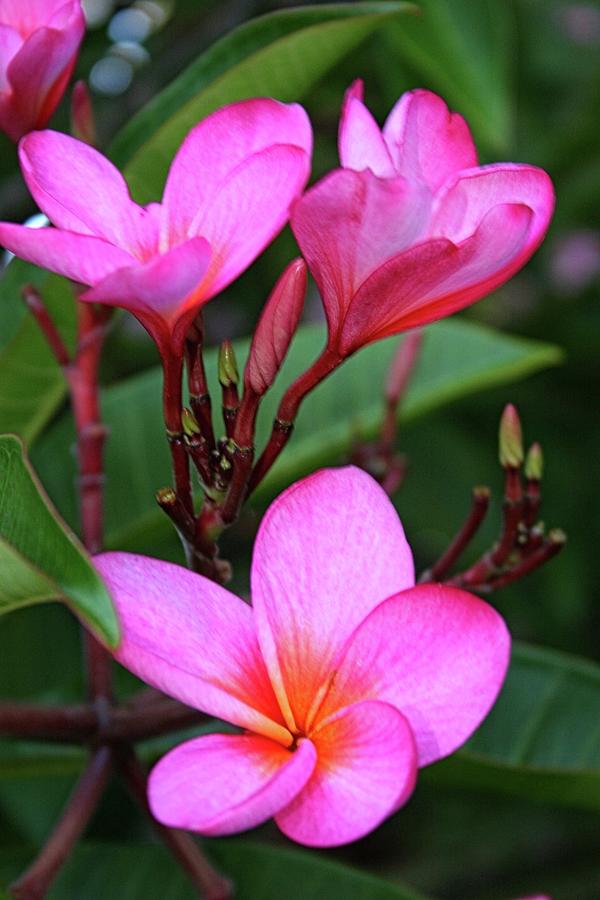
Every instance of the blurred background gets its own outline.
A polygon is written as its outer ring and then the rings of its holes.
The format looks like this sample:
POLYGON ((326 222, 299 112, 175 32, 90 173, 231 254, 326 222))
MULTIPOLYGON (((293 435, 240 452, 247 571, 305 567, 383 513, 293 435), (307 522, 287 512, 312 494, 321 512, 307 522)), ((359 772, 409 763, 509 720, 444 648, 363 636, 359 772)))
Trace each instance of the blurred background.
MULTIPOLYGON (((418 86, 434 89, 469 120, 483 162, 506 160, 536 163, 551 173, 559 200, 547 240, 532 262, 504 288, 461 315, 516 334, 558 344, 564 350, 564 363, 507 388, 485 391, 406 426, 399 442, 411 464, 397 501, 420 569, 437 557, 465 515, 472 485, 488 484, 499 498, 502 478, 495 456, 498 416, 508 400, 519 406, 527 442, 540 440, 546 459, 543 514, 548 526, 561 526, 569 536, 568 548, 544 569, 493 597, 516 637, 597 659, 600 610, 597 582, 597 511, 600 506, 599 452, 600 248, 600 151, 600 8, 596 3, 552 0, 424 0, 421 15, 389 23, 347 57, 304 100, 316 132, 314 177, 336 165, 336 129, 344 89, 355 77, 364 77, 367 103, 381 122, 401 92, 418 86)), ((364 841, 337 854, 342 859, 447 900, 498 900, 543 890, 560 900, 596 900, 600 895, 598 819, 591 814, 538 806, 509 798, 435 788, 425 782, 405 810, 364 841)), ((218 37, 252 17, 289 5, 249 0, 138 0, 132 3, 84 0, 89 29, 76 73, 90 82, 103 147, 131 116, 218 37)), ((75 627, 63 610, 52 607, 23 612, 2 624, 11 665, 7 694, 32 695, 69 652, 77 653, 75 627), (57 637, 49 651, 24 675, 18 660, 23 633, 50 630, 57 637)), ((285 263, 295 253, 292 236, 285 232, 259 261, 227 291, 227 296, 206 309, 209 342, 250 333, 262 302, 285 263)), ((39 794, 39 785, 22 782, 0 786, 0 829, 32 843, 40 840, 59 807, 70 780, 58 777, 39 794)), ((112 336, 104 373, 106 380, 155 364, 154 350, 129 319, 112 336)), ((2 138, 0 158, 0 218, 23 219, 35 211, 17 169, 14 147, 2 138)), ((94 838, 137 835, 142 825, 116 786, 94 822, 94 838)), ((500 510, 497 498, 487 526, 471 553, 483 550, 493 537, 500 510)), ((314 294, 307 305, 307 319, 319 320, 319 303, 314 294)), ((69 129, 65 101, 52 127, 69 129)))

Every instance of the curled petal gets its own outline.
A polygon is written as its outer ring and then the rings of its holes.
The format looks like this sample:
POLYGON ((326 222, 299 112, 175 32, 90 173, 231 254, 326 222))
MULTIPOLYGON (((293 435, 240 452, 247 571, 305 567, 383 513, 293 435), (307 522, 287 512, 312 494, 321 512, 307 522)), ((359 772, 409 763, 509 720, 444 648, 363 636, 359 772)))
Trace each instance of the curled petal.
POLYGON ((231 735, 213 734, 189 741, 175 748, 156 765, 150 776, 148 790, 150 806, 156 818, 164 824, 213 836, 230 834, 255 827, 270 818, 288 804, 304 786, 312 774, 316 760, 315 746, 308 740, 301 740, 293 752, 272 740, 256 735, 231 735))
POLYGON ((338 140, 340 160, 342 167, 358 171, 368 168, 376 175, 382 177, 393 177, 396 173, 386 144, 380 129, 373 117, 362 101, 362 83, 355 82, 346 93, 342 109, 338 140))
MULTIPOLYGON (((284 104, 274 100, 259 98, 232 104, 217 110, 193 128, 186 138, 171 165, 164 192, 164 235, 176 240, 186 237, 194 219, 202 220, 206 209, 214 202, 216 196, 238 167, 251 157, 275 145, 288 145, 300 149, 308 159, 305 180, 308 176, 308 167, 312 150, 312 134, 308 116, 298 104, 284 104)), ((278 218, 284 204, 278 197, 271 197, 273 220, 278 218)), ((251 186, 256 191, 261 192, 264 186, 259 182, 251 186)), ((205 234, 200 225, 199 233, 205 234)), ((267 182, 264 187, 271 190, 267 182)))
POLYGON ((357 840, 370 832, 407 801, 414 788, 417 770, 415 745, 410 726, 403 715, 387 703, 363 702, 349 707, 323 723, 310 735, 317 752, 318 761, 312 776, 301 792, 274 818, 279 827, 288 837, 305 845, 320 847, 331 847, 357 840))
POLYGON ((88 144, 57 132, 49 130, 27 135, 20 144, 19 153, 23 174, 34 199, 55 225, 61 229, 98 236, 129 251, 132 255, 142 258, 145 252, 152 252, 157 245, 158 233, 156 218, 131 200, 126 182, 118 170, 100 153, 88 144))
POLYGON ((531 236, 532 213, 527 206, 505 205, 491 209, 473 235, 458 245, 446 239, 436 238, 421 243, 385 263, 367 279, 353 298, 341 331, 340 348, 346 355, 366 343, 415 327, 424 325, 451 314, 485 296, 505 282, 523 266, 533 251, 531 236))
POLYGON ((123 665, 149 684, 191 706, 235 724, 286 743, 291 743, 291 737, 281 723, 281 716, 258 645, 252 609, 239 598, 207 579, 175 565, 149 558, 125 553, 105 553, 94 558, 95 565, 107 584, 119 615, 122 639, 114 655, 123 665))
POLYGON ((327 685, 338 654, 355 627, 380 601, 415 582, 412 556, 396 511, 383 490, 370 476, 353 466, 341 469, 322 470, 295 484, 276 499, 264 517, 255 542, 251 574, 253 602, 261 648, 279 702, 290 727, 305 728, 327 685))
POLYGON ((391 111, 384 126, 383 134, 397 173, 409 179, 424 182, 434 194, 449 177, 457 172, 477 165, 477 153, 467 124, 461 115, 450 112, 442 98, 427 90, 416 90, 404 94, 391 111))
POLYGON ((348 704, 370 699, 386 701, 401 711, 408 720, 417 743, 419 767, 452 753, 472 734, 490 710, 503 684, 509 660, 510 637, 503 619, 490 605, 465 591, 440 585, 420 585, 387 599, 368 616, 351 637, 319 716, 327 716, 348 704))
POLYGON ((134 261, 130 254, 97 237, 72 233, 52 228, 37 229, 9 223, 0 223, 0 244, 24 260, 84 284, 95 284, 120 268, 132 265, 134 261))

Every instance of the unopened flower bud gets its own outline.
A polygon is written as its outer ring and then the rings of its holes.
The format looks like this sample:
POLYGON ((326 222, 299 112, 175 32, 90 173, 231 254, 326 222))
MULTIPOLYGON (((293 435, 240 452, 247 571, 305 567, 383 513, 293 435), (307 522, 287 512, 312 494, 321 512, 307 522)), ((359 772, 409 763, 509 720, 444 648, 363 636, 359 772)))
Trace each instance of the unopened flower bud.
POLYGON ((245 386, 261 397, 273 383, 286 355, 300 318, 302 312, 306 290, 307 278, 306 265, 300 257, 289 264, 280 277, 266 303, 254 334, 244 375, 245 386))
POLYGON ((535 442, 530 448, 526 457, 524 470, 525 476, 528 480, 541 481, 543 474, 543 455, 541 447, 539 443, 535 442))
POLYGON ((237 385, 239 381, 239 376, 235 354, 233 346, 230 340, 226 340, 222 342, 219 350, 218 367, 218 375, 220 384, 226 388, 237 385))
POLYGON ((71 131, 74 137, 92 146, 96 146, 96 130, 95 119, 91 100, 86 83, 82 79, 74 85, 71 98, 71 131))
POLYGON ((200 432, 200 427, 196 418, 193 413, 189 408, 186 407, 182 409, 181 421, 184 434, 188 437, 192 437, 200 432))
POLYGON ((499 434, 499 460, 503 468, 518 468, 522 465, 524 456, 523 449, 521 424, 517 410, 512 404, 508 404, 505 408, 500 421, 499 434))

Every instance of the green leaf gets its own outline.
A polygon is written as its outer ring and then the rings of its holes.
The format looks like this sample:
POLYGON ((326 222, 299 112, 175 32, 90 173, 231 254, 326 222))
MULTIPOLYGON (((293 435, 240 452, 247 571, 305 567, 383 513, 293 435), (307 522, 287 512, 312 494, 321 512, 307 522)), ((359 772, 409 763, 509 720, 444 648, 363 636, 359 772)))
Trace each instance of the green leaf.
POLYGON ((529 799, 582 808, 600 810, 600 666, 562 653, 521 644, 515 646, 508 676, 498 701, 482 726, 465 747, 455 755, 429 769, 427 777, 435 784, 453 785, 518 795, 529 799))
MULTIPOLYGON (((161 373, 152 369, 107 388, 103 398, 103 414, 111 432, 106 454, 107 488, 107 545, 122 549, 141 549, 172 528, 153 500, 156 490, 170 482, 170 464, 160 409, 161 373)), ((381 419, 383 382, 398 341, 394 338, 368 347, 346 362, 307 399, 298 416, 296 429, 288 446, 257 493, 259 500, 269 498, 299 477, 320 466, 341 461, 359 435, 364 440, 375 436, 381 419)), ((560 361, 561 355, 557 347, 504 335, 471 323, 456 320, 439 323, 427 330, 423 352, 401 414, 405 422, 455 399, 494 386, 508 383, 560 361)), ((63 459, 71 440, 70 421, 66 416, 41 441, 35 463, 49 492, 69 521, 74 521, 75 511, 72 493, 72 473, 64 466, 51 465, 54 459, 63 459)), ((286 385, 309 366, 320 350, 324 337, 321 327, 309 326, 298 330, 277 385, 286 385)), ((260 450, 267 439, 282 389, 278 387, 265 398, 258 421, 257 446, 260 450)), ((219 395, 216 379, 217 353, 211 349, 206 360, 216 406, 219 395)), ((247 356, 248 342, 235 342, 236 358, 241 361, 247 356)))
MULTIPOLYGON (((233 878, 236 885, 235 900, 348 900, 425 900, 424 896, 409 889, 302 850, 274 847, 243 839, 206 841, 204 848, 224 873, 233 878)), ((98 900, 140 900, 144 898, 167 898, 171 900, 191 900, 198 896, 182 871, 161 846, 107 843, 79 845, 49 892, 47 900, 71 900, 76 897, 98 900)), ((11 853, 0 856, 0 876, 6 880, 13 879, 28 858, 21 853, 11 853)))
POLYGON ((28 283, 34 283, 43 294, 45 304, 68 346, 73 342, 75 328, 75 305, 72 292, 66 281, 18 260, 12 260, 0 281, 0 433, 15 432, 28 442, 32 442, 53 415, 66 393, 65 379, 36 322, 26 310, 20 296, 21 288, 28 283))
POLYGON ((126 163, 125 174, 137 202, 148 202, 159 198, 168 168, 175 153, 190 128, 211 112, 224 104, 255 96, 270 96, 286 102, 298 100, 343 57, 377 29, 399 14, 416 10, 411 4, 400 2, 364 2, 332 4, 273 12, 242 25, 208 49, 171 84, 130 121, 114 142, 110 154, 120 168, 126 163))
POLYGON ((420 16, 407 17, 402 23, 391 23, 384 34, 388 44, 398 54, 400 66, 406 61, 417 72, 423 87, 430 87, 442 94, 447 101, 464 115, 478 137, 497 153, 510 148, 513 128, 513 114, 511 90, 512 68, 515 57, 515 21, 511 4, 488 0, 479 0, 476 6, 469 0, 419 0, 420 16))
POLYGON ((21 440, 12 435, 2 435, 0 439, 0 573, 0 613, 49 599, 63 599, 74 606, 77 612, 113 646, 118 641, 118 627, 115 613, 107 591, 75 536, 68 531, 53 509, 26 458, 21 440))

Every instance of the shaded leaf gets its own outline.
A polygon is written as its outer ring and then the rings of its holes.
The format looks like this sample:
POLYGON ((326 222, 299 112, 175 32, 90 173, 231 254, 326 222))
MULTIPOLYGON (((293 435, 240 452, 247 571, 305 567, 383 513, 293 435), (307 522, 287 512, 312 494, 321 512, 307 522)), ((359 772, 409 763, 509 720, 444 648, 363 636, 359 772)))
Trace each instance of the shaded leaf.
POLYGON ((20 440, 12 435, 0 436, 0 570, 3 576, 0 585, 0 613, 49 599, 63 599, 74 607, 90 626, 98 630, 112 646, 118 640, 118 626, 111 600, 101 580, 93 568, 83 548, 73 534, 68 531, 51 506, 25 456, 20 440))

